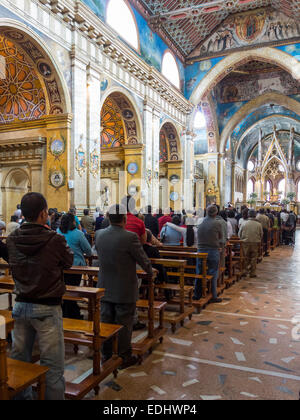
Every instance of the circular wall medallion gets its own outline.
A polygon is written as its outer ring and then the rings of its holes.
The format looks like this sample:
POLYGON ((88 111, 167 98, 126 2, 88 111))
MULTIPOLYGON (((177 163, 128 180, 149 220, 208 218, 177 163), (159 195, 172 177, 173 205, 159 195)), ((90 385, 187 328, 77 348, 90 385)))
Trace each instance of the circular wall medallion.
POLYGON ((179 196, 177 192, 171 192, 170 196, 170 200, 174 202, 178 200, 179 196))
POLYGON ((56 188, 57 188, 61 187, 64 183, 64 174, 60 171, 53 171, 51 174, 50 179, 51 185, 56 188))
POLYGON ((55 139, 51 142, 50 146, 50 150, 51 152, 54 156, 58 156, 65 152, 65 145, 63 141, 59 139, 55 139))
POLYGON ((171 175, 169 179, 170 183, 175 184, 179 182, 180 181, 180 177, 178 175, 174 174, 172 175, 171 175))
POLYGON ((47 78, 51 76, 52 75, 52 71, 50 66, 46 63, 44 62, 40 62, 38 65, 39 72, 43 75, 43 77, 47 78))
POLYGON ((134 116, 133 112, 129 109, 125 109, 122 113, 123 117, 126 119, 132 119, 134 116))
POLYGON ((138 171, 138 167, 137 163, 133 162, 131 163, 129 163, 127 167, 127 170, 129 174, 133 175, 137 173, 138 171))

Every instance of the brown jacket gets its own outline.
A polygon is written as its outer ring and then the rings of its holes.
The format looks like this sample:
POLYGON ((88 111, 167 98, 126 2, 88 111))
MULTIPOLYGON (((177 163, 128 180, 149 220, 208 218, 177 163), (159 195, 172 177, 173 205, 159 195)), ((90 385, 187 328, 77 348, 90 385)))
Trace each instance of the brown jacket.
POLYGON ((42 225, 26 223, 7 237, 7 243, 9 259, 9 263, 15 284, 16 300, 22 302, 35 303, 49 305, 59 305, 65 292, 65 287, 63 275, 63 270, 72 266, 73 262, 73 254, 68 246, 64 237, 49 229, 42 225))
POLYGON ((249 220, 242 224, 242 225, 239 232, 239 236, 244 242, 251 243, 260 243, 262 239, 263 235, 263 229, 261 224, 258 220, 251 218, 249 220))

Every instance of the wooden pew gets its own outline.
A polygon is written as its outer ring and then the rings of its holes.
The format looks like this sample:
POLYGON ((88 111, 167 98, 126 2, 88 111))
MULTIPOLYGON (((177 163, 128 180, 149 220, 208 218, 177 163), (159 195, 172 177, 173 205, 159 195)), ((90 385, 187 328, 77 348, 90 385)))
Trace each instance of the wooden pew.
POLYGON ((183 325, 186 317, 192 318, 192 314, 194 310, 191 302, 186 308, 185 303, 185 292, 189 293, 193 290, 193 286, 185 286, 184 281, 184 269, 186 265, 186 260, 178 260, 166 259, 160 258, 162 259, 151 259, 151 263, 157 265, 161 265, 169 269, 176 269, 177 271, 171 272, 171 276, 179 278, 179 284, 163 283, 165 284, 156 284, 154 288, 161 290, 170 290, 179 293, 179 297, 178 301, 171 301, 168 303, 174 303, 179 306, 179 313, 171 314, 165 311, 164 316, 164 320, 170 323, 172 328, 172 332, 175 332, 177 323, 183 325))
MULTIPOLYGON (((163 325, 164 317, 164 310, 167 303, 154 300, 154 278, 150 277, 142 270, 137 270, 137 276, 142 279, 146 280, 148 283, 149 295, 148 300, 144 299, 137 301, 136 305, 139 310, 147 311, 148 327, 148 334, 146 338, 140 342, 133 344, 133 351, 138 357, 139 362, 141 363, 143 355, 149 350, 151 350, 155 342, 159 341, 161 342, 166 331, 163 325), (154 328, 154 314, 157 313, 159 317, 159 324, 158 328, 154 328)), ((69 269, 64 271, 66 273, 87 275, 89 285, 93 286, 98 280, 99 267, 81 266, 74 266, 69 269)))
POLYGON ((241 277, 241 273, 239 272, 238 274, 237 269, 237 267, 239 263, 239 262, 235 260, 234 262, 233 257, 233 245, 228 242, 226 246, 226 265, 228 272, 228 276, 225 280, 226 288, 230 287, 233 284, 237 281, 239 281, 241 277))
POLYGON ((147 310, 148 314, 148 333, 146 338, 137 343, 132 343, 132 349, 134 354, 137 355, 139 364, 141 364, 143 355, 149 350, 151 354, 153 346, 158 340, 162 344, 164 333, 165 335, 166 330, 163 325, 164 321, 164 311, 167 304, 166 302, 160 302, 154 300, 154 281, 156 277, 156 273, 152 276, 142 271, 137 271, 138 277, 146 281, 148 283, 143 287, 147 287, 148 293, 148 300, 138 300, 136 304, 137 308, 143 311, 147 310), (159 324, 157 328, 155 328, 154 323, 155 317, 155 313, 158 313, 159 319, 159 324))
MULTIPOLYGON (((0 400, 7 400, 11 399, 34 383, 38 384, 37 388, 38 400, 44 400, 45 396, 45 384, 46 374, 49 368, 33 364, 22 362, 8 358, 6 354, 6 340, 0 337, 0 400)), ((11 316, 11 312, 0 310, 0 314, 5 320, 6 336, 12 331, 14 322, 11 316)))
MULTIPOLYGON (((89 321, 68 319, 64 318, 63 322, 63 326, 65 334, 65 342, 72 344, 78 349, 79 344, 93 349, 94 354, 93 359, 93 373, 80 384, 66 383, 66 398, 73 399, 82 399, 90 390, 94 389, 97 396, 99 389, 99 383, 105 379, 109 375, 113 372, 116 376, 116 370, 122 362, 122 359, 117 356, 118 348, 118 336, 121 326, 108 324, 100 323, 100 300, 104 293, 104 289, 70 286, 66 286, 66 293, 63 298, 65 299, 72 298, 82 298, 87 299, 92 302, 90 306, 93 308, 93 320, 89 321), (107 361, 100 368, 100 355, 101 345, 110 338, 113 338, 113 357, 107 361)), ((14 287, 14 283, 12 278, 6 278, 2 277, 0 280, 0 287, 6 286, 7 290, 13 291, 14 287)))
POLYGON ((232 251, 236 254, 232 257, 233 261, 237 261, 238 262, 237 267, 239 269, 239 273, 240 277, 245 277, 247 273, 246 267, 245 264, 245 258, 244 254, 243 245, 242 247, 243 242, 240 238, 236 237, 231 237, 228 243, 232 245, 232 251))
MULTIPOLYGON (((181 251, 183 252, 175 251, 165 251, 161 250, 160 253, 161 257, 170 258, 186 259, 188 260, 192 259, 195 260, 195 264, 185 266, 184 278, 190 280, 194 283, 194 279, 200 279, 202 286, 202 297, 199 301, 192 300, 192 296, 194 288, 194 286, 190 286, 188 302, 185 302, 189 305, 193 305, 197 309, 198 314, 201 308, 202 308, 208 303, 212 296, 210 292, 211 290, 211 282, 212 276, 207 275, 207 262, 208 254, 204 253, 181 251), (203 269, 202 270, 202 274, 196 274, 196 265, 198 260, 201 260, 203 269), (187 273, 186 270, 193 270, 195 273, 187 273)), ((218 292, 220 293, 224 290, 225 286, 219 288, 218 292)), ((175 275, 171 272, 168 272, 168 275, 173 276, 175 275)), ((178 273, 176 275, 178 278, 178 273)))

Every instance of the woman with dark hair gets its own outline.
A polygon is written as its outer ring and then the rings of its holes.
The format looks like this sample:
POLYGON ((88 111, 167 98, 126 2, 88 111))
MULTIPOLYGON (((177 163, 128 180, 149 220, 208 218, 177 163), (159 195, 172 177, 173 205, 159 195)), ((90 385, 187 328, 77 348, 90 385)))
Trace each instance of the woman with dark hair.
POLYGON ((186 226, 179 226, 173 223, 167 223, 166 226, 171 228, 175 230, 182 235, 184 243, 184 246, 191 247, 196 247, 197 245, 197 229, 195 225, 195 218, 186 216, 186 226))
MULTIPOLYGON (((161 242, 165 245, 172 246, 179 246, 182 238, 182 233, 180 232, 172 226, 168 225, 168 222, 162 229, 160 234, 160 238, 161 242)), ((174 225, 179 228, 180 222, 180 218, 177 216, 173 216, 172 219, 172 225, 174 225)))
MULTIPOLYGON (((92 256, 92 250, 90 245, 83 232, 76 228, 76 223, 74 214, 68 213, 62 216, 60 226, 57 230, 58 233, 64 236, 69 246, 74 254, 73 261, 73 265, 78 266, 86 266, 84 254, 88 256, 92 256)), ((82 319, 82 317, 80 314, 80 308, 76 302, 68 301, 64 301, 63 306, 63 316, 67 318, 82 319)), ((65 284, 73 286, 79 286, 81 281, 81 275, 65 274, 64 277, 65 284)))
POLYGON ((238 225, 239 223, 239 227, 240 229, 242 225, 247 221, 248 221, 249 217, 249 210, 248 208, 244 208, 242 212, 242 216, 239 220, 238 225))

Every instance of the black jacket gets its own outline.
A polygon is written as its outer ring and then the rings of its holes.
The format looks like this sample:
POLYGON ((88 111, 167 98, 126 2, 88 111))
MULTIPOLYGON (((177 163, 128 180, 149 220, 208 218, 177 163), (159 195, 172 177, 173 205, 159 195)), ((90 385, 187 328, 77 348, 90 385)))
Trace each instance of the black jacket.
POLYGON ((150 230, 155 237, 157 237, 159 233, 159 226, 158 219, 150 214, 146 214, 148 215, 145 215, 145 227, 150 230))
POLYGON ((65 292, 65 286, 63 276, 63 270, 72 266, 73 262, 73 254, 68 246, 64 237, 49 229, 44 226, 36 224, 26 223, 10 234, 7 239, 9 262, 15 284, 16 300, 19 302, 25 302, 52 305, 59 305, 65 292))

